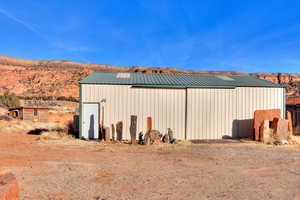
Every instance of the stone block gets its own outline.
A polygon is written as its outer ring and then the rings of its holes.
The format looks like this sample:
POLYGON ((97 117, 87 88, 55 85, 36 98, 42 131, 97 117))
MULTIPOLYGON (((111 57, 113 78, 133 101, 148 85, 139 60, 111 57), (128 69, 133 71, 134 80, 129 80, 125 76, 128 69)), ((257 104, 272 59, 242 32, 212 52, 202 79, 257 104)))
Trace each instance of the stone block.
POLYGON ((279 109, 272 109, 270 110, 257 110, 254 112, 254 116, 253 131, 252 138, 256 140, 257 141, 263 140, 263 138, 260 134, 260 128, 264 120, 274 121, 272 120, 275 118, 281 119, 281 110, 279 109))
POLYGON ((268 120, 264 120, 260 128, 260 135, 262 135, 262 139, 263 143, 267 144, 271 144, 273 140, 272 134, 273 132, 271 128, 270 130, 270 121, 268 120))
POLYGON ((281 120, 278 120, 276 127, 276 129, 274 129, 275 134, 277 138, 277 139, 282 140, 287 140, 288 138, 289 133, 288 130, 288 125, 289 121, 288 120, 284 120, 280 119, 281 120))
POLYGON ((292 116, 291 112, 287 112, 287 120, 289 121, 288 126, 289 137, 290 139, 293 135, 293 125, 292 116))
POLYGON ((110 133, 110 129, 111 128, 107 127, 105 129, 105 141, 108 142, 110 141, 110 136, 111 138, 110 133))

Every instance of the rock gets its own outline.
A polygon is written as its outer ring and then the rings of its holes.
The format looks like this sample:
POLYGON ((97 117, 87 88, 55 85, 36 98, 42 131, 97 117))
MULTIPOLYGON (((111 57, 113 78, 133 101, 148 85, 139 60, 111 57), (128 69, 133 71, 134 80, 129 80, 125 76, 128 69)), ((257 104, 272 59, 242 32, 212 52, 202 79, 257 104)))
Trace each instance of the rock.
POLYGON ((0 200, 18 200, 19 198, 19 189, 16 178, 15 177, 12 173, 6 170, 0 170, 0 200))
POLYGON ((288 145, 290 143, 286 140, 282 140, 281 143, 283 145, 288 145))
POLYGON ((162 139, 163 142, 165 143, 169 143, 170 142, 169 138, 169 134, 165 134, 162 139))
POLYGON ((254 122, 253 124, 254 134, 252 138, 256 140, 257 141, 262 141, 263 139, 261 135, 259 133, 260 127, 264 120, 274 121, 272 120, 275 118, 281 119, 281 110, 279 109, 272 109, 270 110, 256 110, 254 113, 254 122))
POLYGON ((270 121, 268 120, 264 120, 260 128, 260 135, 262 135, 263 141, 262 139, 263 143, 268 144, 272 144, 274 139, 273 138, 273 132, 271 128, 270 130, 270 121))
POLYGON ((286 140, 281 140, 283 141, 276 141, 275 140, 274 145, 286 145, 290 143, 286 140))
POLYGON ((139 144, 143 145, 144 143, 143 134, 141 131, 138 136, 138 144, 139 144))
POLYGON ((168 128, 169 142, 172 144, 176 142, 176 139, 174 138, 172 129, 168 128))
POLYGON ((278 140, 283 141, 288 139, 288 120, 284 120, 280 119, 278 120, 276 125, 274 125, 275 129, 274 130, 275 135, 278 140))
POLYGON ((149 130, 151 131, 147 131, 147 133, 145 135, 144 140, 144 144, 147 145, 157 144, 161 142, 161 138, 162 136, 159 131, 155 130, 149 130))

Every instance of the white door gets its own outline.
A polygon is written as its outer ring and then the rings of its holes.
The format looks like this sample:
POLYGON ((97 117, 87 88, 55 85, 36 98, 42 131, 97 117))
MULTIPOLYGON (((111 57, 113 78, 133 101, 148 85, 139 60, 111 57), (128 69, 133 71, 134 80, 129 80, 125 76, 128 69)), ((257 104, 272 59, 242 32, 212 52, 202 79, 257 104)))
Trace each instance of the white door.
POLYGON ((82 137, 86 139, 98 139, 99 133, 99 104, 94 104, 90 103, 88 104, 83 104, 83 132, 82 137))

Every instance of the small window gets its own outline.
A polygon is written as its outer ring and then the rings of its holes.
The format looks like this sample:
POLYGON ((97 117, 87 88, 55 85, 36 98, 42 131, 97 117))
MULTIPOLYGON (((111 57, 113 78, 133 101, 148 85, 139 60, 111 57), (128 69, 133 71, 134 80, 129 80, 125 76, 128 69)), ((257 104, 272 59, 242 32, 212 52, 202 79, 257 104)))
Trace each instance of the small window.
POLYGON ((217 75, 216 77, 222 80, 229 81, 236 81, 234 79, 228 76, 222 75, 217 75))
POLYGON ((38 110, 36 109, 34 109, 34 116, 38 116, 38 110))
POLYGON ((116 76, 116 78, 122 78, 126 79, 130 78, 130 73, 118 73, 116 76))

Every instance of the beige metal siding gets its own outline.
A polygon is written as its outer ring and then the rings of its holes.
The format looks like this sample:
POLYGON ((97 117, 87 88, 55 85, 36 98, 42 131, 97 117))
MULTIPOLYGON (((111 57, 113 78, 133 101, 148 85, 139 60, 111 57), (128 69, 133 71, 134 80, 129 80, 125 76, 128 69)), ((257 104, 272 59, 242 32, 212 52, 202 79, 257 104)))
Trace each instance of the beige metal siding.
POLYGON ((249 87, 239 87, 241 88, 236 88, 237 92, 237 116, 235 124, 236 132, 237 137, 245 137, 249 136, 252 130, 253 119, 255 110, 270 109, 281 109, 283 118, 284 98, 284 88, 263 88, 255 87, 257 88, 249 87))
MULTIPOLYGON (((274 88, 244 87, 232 89, 205 89, 201 88, 177 89, 147 88, 133 88, 127 85, 88 85, 84 84, 82 87, 82 101, 99 103, 105 97, 106 103, 100 105, 100 110, 104 104, 104 111, 105 115, 104 120, 105 126, 109 126, 115 124, 119 121, 123 121, 124 138, 130 139, 129 129, 130 121, 130 115, 137 115, 138 119, 137 126, 137 131, 146 131, 146 118, 150 115, 153 119, 153 128, 165 133, 168 128, 173 128, 176 139, 185 139, 185 127, 187 132, 187 139, 220 139, 227 136, 234 137, 245 137, 249 136, 252 129, 253 114, 255 110, 264 109, 281 109, 283 114, 284 102, 284 88, 274 88), (185 121, 186 92, 187 90, 187 126, 185 126, 185 121)), ((100 111, 100 118, 102 116, 100 111)))
POLYGON ((235 118, 236 114, 236 89, 188 89, 187 102, 187 139, 220 139, 225 136, 232 136, 232 124, 235 118))
POLYGON ((247 137, 251 134, 254 114, 255 110, 266 109, 281 109, 283 118, 284 98, 284 88, 270 88, 248 87, 240 87, 242 88, 230 89, 188 89, 187 104, 188 104, 187 113, 187 139, 221 139, 227 136, 234 137, 247 137))
POLYGON ((172 89, 150 88, 133 88, 127 85, 88 85, 84 84, 82 87, 82 102, 94 102, 99 103, 103 98, 107 99, 105 104, 101 103, 100 114, 100 118, 102 117, 101 110, 104 105, 104 122, 105 126, 110 126, 111 124, 115 124, 119 121, 123 121, 123 132, 124 138, 130 139, 129 127, 131 115, 137 115, 138 120, 137 123, 137 128, 138 132, 142 131, 145 132, 147 127, 147 117, 150 116, 153 118, 153 129, 156 129, 165 134, 168 128, 171 128, 174 132, 175 137, 182 139, 184 138, 185 124, 185 89, 172 89))

